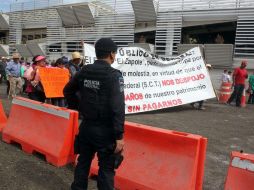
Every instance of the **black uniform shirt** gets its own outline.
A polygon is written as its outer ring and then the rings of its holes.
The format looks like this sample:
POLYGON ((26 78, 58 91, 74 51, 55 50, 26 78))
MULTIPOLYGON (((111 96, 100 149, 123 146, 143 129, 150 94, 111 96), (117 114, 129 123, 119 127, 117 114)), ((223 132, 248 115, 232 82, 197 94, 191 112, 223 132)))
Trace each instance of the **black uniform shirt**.
POLYGON ((93 64, 84 66, 81 71, 76 74, 69 82, 64 89, 64 95, 67 100, 68 105, 70 109, 74 109, 79 110, 84 117, 85 120, 96 121, 109 121, 112 125, 114 132, 116 141, 123 138, 124 126, 125 114, 124 91, 124 81, 122 75, 120 71, 113 68, 106 62, 102 60, 97 60, 93 64), (80 97, 76 96, 79 92, 80 97))

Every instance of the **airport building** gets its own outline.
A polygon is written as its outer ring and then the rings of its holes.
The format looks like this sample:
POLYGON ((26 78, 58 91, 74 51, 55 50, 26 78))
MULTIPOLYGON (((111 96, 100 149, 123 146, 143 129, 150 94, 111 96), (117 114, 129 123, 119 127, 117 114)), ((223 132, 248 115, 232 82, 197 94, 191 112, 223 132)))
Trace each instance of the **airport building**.
POLYGON ((93 44, 98 39, 102 37, 111 37, 120 47, 133 46, 142 47, 150 51, 163 56, 175 56, 195 46, 199 46, 207 63, 211 64, 216 68, 231 68, 239 64, 240 60, 245 59, 249 61, 249 68, 254 68, 254 0, 248 0, 136 0, 85 0, 75 1, 76 3, 68 4, 63 0, 34 0, 21 3, 18 2, 11 5, 10 12, 4 14, 0 14, 0 56, 6 56, 10 55, 14 52, 19 52, 23 57, 30 58, 38 54, 42 54, 47 56, 49 60, 54 60, 64 55, 70 57, 72 51, 79 51, 85 54, 82 49, 82 42, 93 44))

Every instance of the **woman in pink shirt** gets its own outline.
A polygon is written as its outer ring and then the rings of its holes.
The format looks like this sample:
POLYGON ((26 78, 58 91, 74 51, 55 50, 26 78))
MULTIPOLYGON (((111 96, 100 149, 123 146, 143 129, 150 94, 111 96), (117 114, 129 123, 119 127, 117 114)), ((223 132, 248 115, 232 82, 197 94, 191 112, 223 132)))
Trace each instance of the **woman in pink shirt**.
POLYGON ((44 91, 43 87, 40 81, 39 68, 42 67, 46 67, 46 58, 43 56, 39 55, 34 57, 34 62, 31 73, 30 74, 30 82, 32 86, 32 92, 30 94, 30 99, 42 102, 45 102, 46 97, 44 91))

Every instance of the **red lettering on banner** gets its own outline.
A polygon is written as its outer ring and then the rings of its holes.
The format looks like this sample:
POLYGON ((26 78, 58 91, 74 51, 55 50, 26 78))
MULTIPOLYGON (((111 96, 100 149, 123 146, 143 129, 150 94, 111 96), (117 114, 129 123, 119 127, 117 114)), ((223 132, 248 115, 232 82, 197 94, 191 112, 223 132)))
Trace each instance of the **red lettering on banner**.
POLYGON ((162 80, 162 84, 163 86, 167 86, 174 85, 175 84, 173 80, 162 80))
POLYGON ((172 101, 173 105, 178 105, 178 101, 176 100, 174 100, 172 101))
POLYGON ((143 94, 141 93, 131 93, 126 95, 125 96, 125 101, 142 100, 143 98, 143 94))
POLYGON ((128 106, 128 112, 131 113, 139 112, 141 108, 140 105, 136 105, 134 106, 128 106))
POLYGON ((153 110, 152 106, 150 105, 152 104, 148 104, 148 110, 153 110))
POLYGON ((172 101, 167 101, 167 107, 172 107, 172 101))
POLYGON ((147 111, 152 110, 165 108, 175 106, 180 105, 182 104, 182 100, 180 99, 173 99, 175 100, 171 100, 159 102, 153 103, 143 104, 143 111, 147 111))
POLYGON ((163 106, 159 101, 158 103, 158 109, 164 108, 163 107, 163 106))
POLYGON ((205 75, 204 74, 200 74, 198 75, 185 77, 181 78, 175 79, 176 84, 188 83, 189 82, 194 81, 201 80, 205 78, 205 75))

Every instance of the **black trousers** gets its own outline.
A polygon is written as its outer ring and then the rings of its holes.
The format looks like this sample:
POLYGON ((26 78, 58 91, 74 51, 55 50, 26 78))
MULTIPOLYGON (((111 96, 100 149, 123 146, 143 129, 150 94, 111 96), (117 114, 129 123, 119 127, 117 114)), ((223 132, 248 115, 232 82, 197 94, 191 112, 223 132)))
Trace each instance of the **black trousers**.
POLYGON ((99 190, 114 190, 114 181, 115 171, 114 166, 115 160, 114 149, 115 141, 113 137, 113 130, 107 124, 100 122, 82 122, 79 130, 79 153, 80 153, 74 175, 74 180, 71 186, 71 190, 87 190, 88 184, 88 179, 91 163, 96 152, 99 162, 99 169, 97 181, 97 186, 99 190))
POLYGON ((248 104, 254 104, 254 92, 249 95, 248 104))
POLYGON ((10 85, 10 84, 9 80, 6 81, 7 87, 6 91, 7 95, 9 95, 10 85))
POLYGON ((45 93, 43 92, 41 92, 37 91, 39 92, 34 92, 28 93, 28 95, 29 99, 37 101, 44 103, 46 98, 45 95, 45 93))
POLYGON ((236 106, 238 106, 238 108, 241 104, 241 98, 243 93, 244 87, 244 85, 235 85, 234 88, 234 90, 227 103, 231 104, 230 103, 235 99, 236 99, 236 106))

